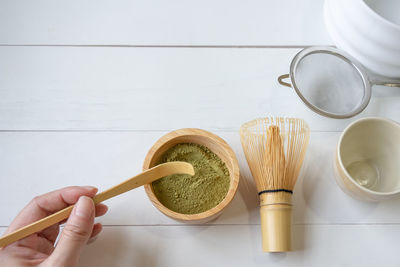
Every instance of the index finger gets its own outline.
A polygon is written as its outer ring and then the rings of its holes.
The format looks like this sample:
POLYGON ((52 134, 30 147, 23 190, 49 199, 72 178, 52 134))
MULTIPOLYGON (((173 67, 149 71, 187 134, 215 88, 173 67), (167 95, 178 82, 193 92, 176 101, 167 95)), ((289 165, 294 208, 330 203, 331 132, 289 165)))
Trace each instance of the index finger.
POLYGON ((84 196, 93 197, 97 192, 97 188, 89 186, 82 187, 76 186, 70 186, 72 187, 67 187, 47 193, 37 197, 33 198, 27 206, 23 208, 7 229, 6 233, 9 233, 29 224, 45 217, 60 210, 65 208, 70 205, 75 204, 78 200, 80 196, 84 196))

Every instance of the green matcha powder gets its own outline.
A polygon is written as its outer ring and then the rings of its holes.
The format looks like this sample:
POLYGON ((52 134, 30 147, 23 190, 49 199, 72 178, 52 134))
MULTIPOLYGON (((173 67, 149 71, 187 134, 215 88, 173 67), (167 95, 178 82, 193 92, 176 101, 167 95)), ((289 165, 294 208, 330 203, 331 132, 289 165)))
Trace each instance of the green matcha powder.
POLYGON ((178 174, 167 176, 152 183, 154 192, 159 201, 166 207, 176 212, 184 214, 194 214, 206 211, 218 205, 224 198, 228 192, 230 181, 229 172, 224 162, 215 154, 207 148, 201 145, 190 143, 184 143, 175 145, 163 154, 157 163, 158 164, 174 161, 184 161, 192 164, 194 168, 195 172, 194 176, 178 174))

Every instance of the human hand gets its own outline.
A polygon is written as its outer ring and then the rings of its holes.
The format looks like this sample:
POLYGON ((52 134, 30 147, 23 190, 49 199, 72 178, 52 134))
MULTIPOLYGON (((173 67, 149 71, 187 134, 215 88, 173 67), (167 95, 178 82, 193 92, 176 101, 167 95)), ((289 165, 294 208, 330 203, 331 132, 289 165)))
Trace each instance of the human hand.
POLYGON ((93 187, 81 187, 75 186, 61 189, 36 197, 20 212, 8 228, 5 234, 12 232, 22 227, 76 203, 68 219, 56 245, 54 245, 59 233, 60 223, 49 227, 39 232, 18 241, 4 248, 0 249, 0 266, 15 267, 38 266, 77 267, 81 251, 90 238, 97 236, 102 231, 102 225, 98 223, 94 224, 94 217, 101 216, 107 212, 107 206, 103 204, 99 204, 95 206, 91 198, 97 193, 97 189, 93 187))

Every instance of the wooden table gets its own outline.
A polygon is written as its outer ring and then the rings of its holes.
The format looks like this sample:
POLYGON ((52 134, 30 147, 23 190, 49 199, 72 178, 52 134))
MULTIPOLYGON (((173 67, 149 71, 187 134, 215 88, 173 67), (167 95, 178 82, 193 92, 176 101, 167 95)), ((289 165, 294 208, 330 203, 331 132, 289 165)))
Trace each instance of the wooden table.
POLYGON ((167 218, 154 208, 141 188, 106 202, 110 207, 109 214, 100 220, 106 227, 95 243, 88 245, 83 254, 81 266, 372 266, 398 266, 400 262, 400 199, 377 204, 355 201, 340 190, 334 180, 332 162, 335 146, 341 131, 354 119, 369 116, 382 116, 400 121, 400 90, 381 87, 374 88, 372 102, 362 114, 350 120, 335 120, 322 117, 309 110, 299 99, 294 91, 277 83, 277 76, 288 72, 290 60, 301 48, 311 45, 332 45, 323 23, 323 0, 246 1, 242 0, 164 1, 115 0, 59 1, 42 0, 30 1, 2 0, 0 4, 0 212, 0 229, 2 233, 20 209, 34 196, 66 185, 96 185, 102 190, 140 172, 145 154, 154 142, 165 133, 177 128, 196 127, 212 131, 226 140, 237 154, 241 168, 241 182, 236 197, 220 218, 205 225, 183 225, 167 218), (293 232, 294 252, 278 254, 261 253, 258 197, 240 145, 238 130, 241 124, 254 118, 269 115, 297 116, 307 120, 312 130, 310 144, 302 174, 295 188, 294 227, 293 232))

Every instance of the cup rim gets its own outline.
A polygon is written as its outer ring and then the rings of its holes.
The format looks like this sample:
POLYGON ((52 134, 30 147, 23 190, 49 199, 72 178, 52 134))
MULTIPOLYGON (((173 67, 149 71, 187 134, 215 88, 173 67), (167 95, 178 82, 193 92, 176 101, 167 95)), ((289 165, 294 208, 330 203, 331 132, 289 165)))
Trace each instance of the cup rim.
POLYGON ((379 117, 366 117, 354 121, 347 126, 342 132, 337 145, 336 151, 337 161, 346 177, 352 184, 361 190, 371 194, 373 195, 384 196, 389 196, 394 195, 400 193, 400 189, 394 191, 384 192, 380 192, 369 189, 362 186, 355 182, 355 181, 344 166, 340 155, 341 150, 340 149, 343 139, 347 132, 356 125, 361 123, 365 121, 379 121, 384 122, 396 127, 400 130, 400 124, 393 120, 387 118, 379 117))
POLYGON ((389 20, 383 16, 378 13, 373 9, 363 0, 361 0, 363 6, 364 4, 365 9, 376 18, 381 21, 388 26, 393 28, 396 30, 400 30, 400 25, 389 20))

